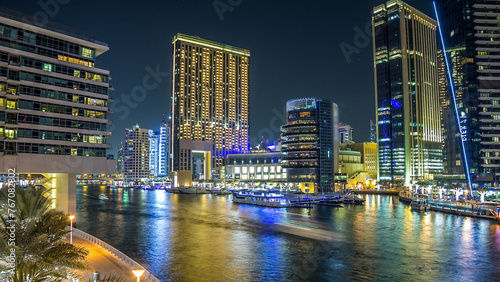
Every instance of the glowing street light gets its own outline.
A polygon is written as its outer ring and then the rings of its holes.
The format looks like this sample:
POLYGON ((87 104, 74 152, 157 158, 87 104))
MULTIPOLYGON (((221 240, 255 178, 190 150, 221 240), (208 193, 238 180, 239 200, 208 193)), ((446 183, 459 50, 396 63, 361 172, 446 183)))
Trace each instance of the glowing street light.
POLYGON ((143 269, 134 269, 133 272, 134 274, 137 278, 137 282, 140 282, 140 278, 143 274, 145 270, 143 269))
POLYGON ((75 217, 74 215, 70 215, 69 217, 70 221, 70 244, 72 244, 72 222, 75 217))

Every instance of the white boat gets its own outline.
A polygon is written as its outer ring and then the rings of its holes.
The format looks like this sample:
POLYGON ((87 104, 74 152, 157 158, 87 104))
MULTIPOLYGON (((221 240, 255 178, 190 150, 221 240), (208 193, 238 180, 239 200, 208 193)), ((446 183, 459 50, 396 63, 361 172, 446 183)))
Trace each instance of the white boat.
POLYGON ((105 201, 109 200, 108 196, 104 195, 105 194, 100 194, 99 197, 99 199, 105 201))
POLYGON ((244 191, 234 192, 232 198, 234 203, 248 204, 260 206, 269 207, 281 208, 290 207, 294 206, 283 194, 278 191, 274 190, 264 191, 255 191, 249 190, 251 191, 244 191))
POLYGON ((206 190, 201 188, 191 187, 180 187, 179 189, 179 193, 182 194, 207 194, 210 192, 206 190))

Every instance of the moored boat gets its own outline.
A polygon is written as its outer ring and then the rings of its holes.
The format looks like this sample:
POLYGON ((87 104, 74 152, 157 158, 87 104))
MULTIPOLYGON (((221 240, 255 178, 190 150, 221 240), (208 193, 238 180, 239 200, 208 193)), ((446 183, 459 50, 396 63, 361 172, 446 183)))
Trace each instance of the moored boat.
POLYGON ((293 204, 278 191, 272 190, 267 190, 261 191, 257 190, 255 191, 251 190, 249 191, 245 191, 233 192, 232 199, 234 203, 248 204, 253 205, 268 207, 282 208, 295 206, 293 204))
POLYGON ((423 201, 419 200, 413 200, 410 205, 412 211, 419 211, 419 212, 423 211, 427 211, 429 208, 427 204, 423 201))

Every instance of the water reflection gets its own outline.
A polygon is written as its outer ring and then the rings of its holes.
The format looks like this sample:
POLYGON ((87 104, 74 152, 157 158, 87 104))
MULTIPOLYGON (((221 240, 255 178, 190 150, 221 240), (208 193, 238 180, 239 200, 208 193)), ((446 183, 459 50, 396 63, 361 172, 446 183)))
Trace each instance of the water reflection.
POLYGON ((78 210, 78 227, 110 243, 146 267, 163 281, 176 280, 257 280, 294 281, 302 279, 313 280, 426 280, 439 281, 443 280, 494 281, 500 273, 500 226, 494 222, 431 212, 425 213, 412 212, 408 206, 399 202, 396 197, 367 195, 364 206, 347 206, 340 208, 320 206, 310 210, 293 208, 289 209, 275 209, 233 204, 229 196, 169 194, 163 191, 148 191, 91 186, 85 187, 78 186, 77 194, 78 210), (318 231, 328 235, 333 241, 326 244, 313 239, 318 231), (99 194, 107 194, 109 201, 99 200, 99 194), (286 226, 285 232, 278 232, 276 226, 286 226))

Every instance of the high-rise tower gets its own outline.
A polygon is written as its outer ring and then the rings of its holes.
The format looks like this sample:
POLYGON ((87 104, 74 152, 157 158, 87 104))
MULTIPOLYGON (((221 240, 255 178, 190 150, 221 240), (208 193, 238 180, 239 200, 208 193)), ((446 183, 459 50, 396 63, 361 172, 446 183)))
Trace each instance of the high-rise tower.
MULTIPOLYGON (((448 123, 455 124, 454 128, 450 128, 445 137, 446 156, 449 160, 449 172, 454 173, 459 172, 463 173, 464 154, 459 146, 461 137, 465 142, 465 153, 472 182, 482 185, 490 186, 500 181, 500 72, 498 71, 500 63, 500 16, 500 2, 492 0, 466 0, 460 1, 438 0, 436 4, 443 34, 443 40, 447 50, 447 56, 454 85, 458 113, 459 127, 454 112, 453 101, 444 107, 443 112, 450 112, 448 123)), ((447 87, 443 96, 450 98, 450 87, 447 87)))
POLYGON ((116 162, 107 159, 108 139, 111 135, 108 129, 110 111, 108 103, 113 102, 110 93, 114 90, 110 84, 110 72, 95 65, 97 57, 110 50, 106 44, 95 40, 94 36, 49 22, 42 26, 35 21, 31 22, 32 17, 4 8, 0 8, 0 173, 6 173, 12 170, 21 174, 41 174, 46 178, 41 184, 53 190, 53 207, 68 214, 76 214, 76 175, 86 173, 116 173, 116 162))
POLYGON ((334 175, 338 170, 338 157, 339 135, 338 108, 336 104, 325 99, 317 98, 301 98, 287 101, 286 107, 287 115, 287 124, 282 126, 282 137, 283 151, 286 155, 287 178, 289 182, 296 183, 302 191, 307 189, 311 192, 330 192, 333 188, 334 175))
POLYGON ((393 0, 374 8, 372 20, 373 24, 373 34, 376 100, 377 104, 377 112, 379 163, 379 179, 383 181, 403 181, 408 185, 411 180, 422 179, 432 179, 434 174, 443 173, 440 112, 439 103, 437 43, 436 36, 437 22, 431 18, 399 0, 393 0))
MULTIPOLYGON (((250 51, 222 44, 192 36, 177 34, 173 39, 172 128, 172 135, 173 171, 184 171, 188 173, 192 168, 192 153, 202 146, 206 150, 210 145, 212 149, 213 167, 222 166, 224 157, 229 153, 243 153, 249 151, 249 61, 250 51)), ((205 163, 206 168, 212 165, 205 163)))

